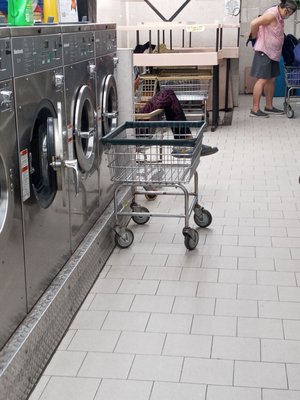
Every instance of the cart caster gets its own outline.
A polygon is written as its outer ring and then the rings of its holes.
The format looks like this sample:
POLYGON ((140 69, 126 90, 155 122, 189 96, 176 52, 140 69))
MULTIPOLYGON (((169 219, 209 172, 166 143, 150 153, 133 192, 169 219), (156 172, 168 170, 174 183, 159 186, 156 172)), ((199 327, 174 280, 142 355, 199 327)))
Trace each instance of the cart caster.
POLYGON ((185 228, 183 229, 184 241, 185 246, 188 250, 192 250, 195 249, 198 243, 199 239, 199 235, 197 231, 195 229, 191 228, 185 228))
POLYGON ((145 194, 145 198, 149 201, 154 201, 157 197, 157 195, 153 194, 145 194))
POLYGON ((115 231, 115 244, 119 247, 123 249, 130 247, 134 240, 134 235, 132 231, 130 229, 126 228, 120 228, 116 230, 115 231))
POLYGON ((286 110, 286 114, 288 118, 293 118, 294 116, 294 110, 290 107, 292 106, 288 105, 286 110))
MULTIPOLYGON (((151 194, 145 193, 145 198, 149 201, 154 201, 157 197, 157 195, 155 194, 151 194)), ((154 191, 157 189, 153 187, 149 187, 145 186, 143 187, 145 191, 154 191)))
POLYGON ((194 210, 194 220, 197 225, 202 228, 206 228, 207 227, 211 224, 212 221, 212 217, 211 213, 207 210, 200 206, 196 206, 194 210))
MULTIPOLYGON (((136 224, 142 225, 145 224, 150 220, 150 216, 138 215, 134 215, 133 214, 132 219, 136 224)), ((137 204, 135 203, 131 205, 131 208, 133 212, 148 213, 150 212, 146 207, 140 206, 137 204)))

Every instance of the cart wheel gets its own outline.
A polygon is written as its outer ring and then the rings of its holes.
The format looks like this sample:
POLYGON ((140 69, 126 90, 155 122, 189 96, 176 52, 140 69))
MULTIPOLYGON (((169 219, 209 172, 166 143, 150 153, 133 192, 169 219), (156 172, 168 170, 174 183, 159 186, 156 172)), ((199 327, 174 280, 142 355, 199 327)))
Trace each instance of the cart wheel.
POLYGON ((134 236, 133 232, 129 229, 128 228, 124 228, 121 234, 116 232, 115 235, 115 244, 119 247, 123 249, 130 247, 134 240, 134 236))
POLYGON ((203 208, 201 208, 201 210, 200 214, 194 213, 194 220, 197 225, 202 228, 206 228, 207 227, 211 224, 212 220, 212 216, 210 212, 207 210, 203 208))
POLYGON ((185 247, 189 250, 191 250, 195 249, 198 243, 199 239, 199 235, 197 231, 195 229, 191 228, 186 228, 188 229, 184 229, 183 233, 184 237, 184 241, 185 247))
POLYGON ((294 116, 294 112, 290 105, 287 106, 286 114, 288 118, 293 118, 294 116))
POLYGON ((135 209, 133 208, 140 207, 134 200, 133 200, 130 205, 130 207, 133 211, 135 209))
POLYGON ((288 105, 286 101, 284 101, 283 106, 284 113, 287 113, 287 109, 288 105))
MULTIPOLYGON (((145 193, 145 198, 149 201, 154 201, 157 197, 157 195, 155 194, 151 194, 145 193)), ((158 190, 154 187, 149 186, 145 186, 143 187, 145 191, 153 191, 158 190)))
MULTIPOLYGON (((150 216, 134 215, 133 217, 132 215, 132 220, 137 224, 141 225, 145 224, 150 220, 150 216)), ((149 211, 146 207, 138 206, 138 205, 132 208, 132 209, 134 212, 149 213, 149 211)))
POLYGON ((145 198, 149 201, 154 201, 157 197, 157 195, 155 194, 145 194, 145 198))

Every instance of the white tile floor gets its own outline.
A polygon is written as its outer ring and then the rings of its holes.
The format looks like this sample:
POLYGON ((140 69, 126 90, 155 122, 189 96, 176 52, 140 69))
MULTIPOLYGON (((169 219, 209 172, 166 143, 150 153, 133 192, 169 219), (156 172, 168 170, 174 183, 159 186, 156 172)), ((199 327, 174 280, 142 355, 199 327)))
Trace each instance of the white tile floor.
MULTIPOLYGON (((124 250, 116 249, 113 253, 43 375, 29 400, 300 400, 300 186, 297 181, 300 171, 300 105, 295 105, 295 119, 278 116, 261 120, 248 117, 251 97, 241 96, 239 108, 235 109, 232 126, 220 127, 213 133, 209 131, 205 134, 205 143, 219 146, 221 152, 211 157, 203 158, 199 168, 201 203, 213 213, 213 222, 209 229, 200 230, 199 246, 189 253, 183 246, 182 221, 164 218, 153 218, 149 224, 141 226, 131 224, 135 234, 135 241, 131 248, 124 250)), ((147 205, 161 210, 178 209, 182 198, 162 197, 147 205)), ((276 105, 281 106, 281 99, 277 99, 276 105)))

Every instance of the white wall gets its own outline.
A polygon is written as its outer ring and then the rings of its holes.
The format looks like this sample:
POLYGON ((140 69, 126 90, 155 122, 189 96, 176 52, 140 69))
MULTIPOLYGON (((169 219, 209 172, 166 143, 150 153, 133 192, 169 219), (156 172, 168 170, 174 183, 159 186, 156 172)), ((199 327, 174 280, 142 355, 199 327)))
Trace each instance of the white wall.
MULTIPOLYGON (((162 22, 158 15, 142 0, 133 0, 129 1, 121 0, 98 0, 97 7, 97 22, 114 22, 120 25, 135 25, 141 23, 158 22, 162 22)), ((191 23, 202 24, 200 23, 230 22, 239 22, 238 17, 233 18, 226 15, 225 0, 192 0, 181 12, 175 19, 174 22, 191 23)), ((151 0, 152 3, 166 19, 170 18, 184 2, 183 0, 151 0)), ((207 30, 202 33, 193 33, 193 45, 209 47, 215 45, 215 35, 211 30, 207 30)), ((135 34, 126 35, 118 34, 118 47, 135 47, 135 34)), ((224 45, 234 45, 236 38, 236 31, 230 30, 224 37, 224 45)), ((181 34, 175 34, 173 38, 173 46, 181 46, 181 34)), ((141 34, 140 43, 148 41, 148 33, 141 34)), ((155 43, 156 38, 153 38, 152 42, 155 43)))
POLYGON ((124 25, 126 21, 126 2, 121 0, 97 0, 97 22, 102 23, 116 23, 120 25, 124 25))

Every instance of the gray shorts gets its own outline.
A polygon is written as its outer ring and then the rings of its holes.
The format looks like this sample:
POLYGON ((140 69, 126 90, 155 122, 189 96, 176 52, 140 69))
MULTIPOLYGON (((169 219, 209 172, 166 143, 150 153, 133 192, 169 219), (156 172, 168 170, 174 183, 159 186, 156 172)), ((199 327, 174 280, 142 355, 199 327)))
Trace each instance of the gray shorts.
POLYGON ((272 78, 280 75, 280 69, 279 62, 277 61, 272 60, 264 53, 260 51, 255 51, 251 69, 251 76, 254 77, 264 79, 270 79, 272 78))

